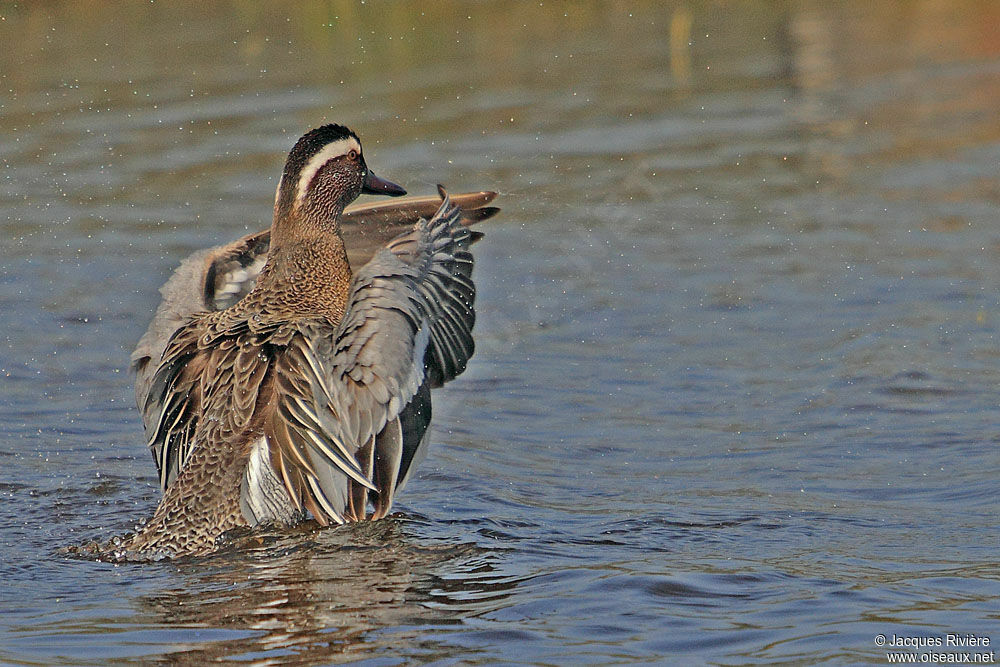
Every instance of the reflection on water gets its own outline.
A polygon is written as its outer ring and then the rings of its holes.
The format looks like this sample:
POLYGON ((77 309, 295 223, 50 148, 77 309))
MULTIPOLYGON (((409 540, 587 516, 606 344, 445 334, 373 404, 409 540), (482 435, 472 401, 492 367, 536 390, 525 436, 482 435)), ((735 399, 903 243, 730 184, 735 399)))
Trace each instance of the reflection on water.
MULTIPOLYGON (((185 571, 174 585, 136 600, 140 612, 149 622, 175 628, 228 628, 225 637, 184 648, 177 657, 198 663, 228 657, 243 660, 268 655, 294 657, 295 662, 321 663, 335 657, 352 660, 377 657, 403 638, 410 639, 407 628, 433 622, 442 625, 461 623, 463 617, 499 609, 517 583, 495 573, 495 555, 472 544, 411 544, 398 529, 398 519, 367 526, 352 526, 342 531, 321 531, 304 540, 301 533, 292 536, 248 537, 221 554, 205 560, 201 569, 185 571)), ((432 638, 419 642, 429 655, 443 653, 432 638)))
POLYGON ((6 244, 0 258, 0 424, 0 610, 0 661, 78 664, 152 660, 326 663, 335 661, 652 662, 668 656, 717 663, 881 662, 875 634, 996 633, 1000 574, 996 565, 998 348, 1000 101, 1000 5, 989 2, 904 2, 489 4, 266 3, 147 3, 101 10, 77 1, 1 5, 0 186, 6 244), (497 188, 503 210, 477 246, 477 353, 467 373, 439 393, 432 452, 400 500, 400 515, 374 526, 244 536, 212 559, 117 565, 67 558, 62 547, 120 535, 153 510, 158 492, 124 366, 156 303, 156 289, 184 255, 267 225, 281 160, 297 136, 323 121, 346 122, 360 132, 373 168, 419 195, 442 183, 453 189, 497 188))

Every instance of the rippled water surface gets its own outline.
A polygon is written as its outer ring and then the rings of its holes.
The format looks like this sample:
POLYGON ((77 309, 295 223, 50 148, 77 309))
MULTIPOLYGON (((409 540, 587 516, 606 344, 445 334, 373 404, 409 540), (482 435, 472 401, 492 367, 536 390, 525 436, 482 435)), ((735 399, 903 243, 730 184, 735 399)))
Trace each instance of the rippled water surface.
POLYGON ((159 660, 318 664, 350 660, 532 663, 707 662, 719 664, 885 663, 876 635, 943 637, 950 632, 1000 639, 1000 403, 1000 12, 996 3, 916 2, 668 3, 437 3, 420 11, 404 3, 0 3, 0 200, 3 208, 0 265, 0 661, 75 664, 159 660), (477 247, 478 352, 466 373, 437 394, 433 449, 386 522, 335 530, 299 529, 250 537, 204 560, 116 565, 69 557, 62 547, 123 534, 151 513, 159 496, 127 373, 128 354, 150 319, 160 284, 187 253, 266 226, 283 157, 299 134, 327 120, 347 123, 361 134, 370 166, 412 192, 495 188, 502 211, 477 247))

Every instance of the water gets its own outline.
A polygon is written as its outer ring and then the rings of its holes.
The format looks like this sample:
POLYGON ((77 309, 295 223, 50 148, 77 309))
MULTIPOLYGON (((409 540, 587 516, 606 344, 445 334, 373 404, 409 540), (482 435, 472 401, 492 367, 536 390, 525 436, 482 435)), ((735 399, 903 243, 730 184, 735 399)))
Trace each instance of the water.
POLYGON ((96 10, 83 1, 0 5, 0 144, 4 242, 0 263, 0 424, 0 662, 41 664, 219 660, 256 663, 407 662, 829 664, 886 662, 875 636, 932 637, 972 633, 999 642, 998 471, 1000 135, 1000 15, 995 4, 923 2, 765 3, 441 4, 419 11, 405 5, 148 3, 96 10), (478 351, 467 373, 437 394, 434 446, 390 519, 370 526, 268 533, 204 559, 119 566, 68 557, 62 547, 123 534, 152 512, 159 495, 125 366, 152 313, 160 283, 188 252, 266 226, 283 156, 300 133, 325 121, 346 122, 360 133, 372 168, 414 192, 493 188, 503 209, 477 247, 478 351))

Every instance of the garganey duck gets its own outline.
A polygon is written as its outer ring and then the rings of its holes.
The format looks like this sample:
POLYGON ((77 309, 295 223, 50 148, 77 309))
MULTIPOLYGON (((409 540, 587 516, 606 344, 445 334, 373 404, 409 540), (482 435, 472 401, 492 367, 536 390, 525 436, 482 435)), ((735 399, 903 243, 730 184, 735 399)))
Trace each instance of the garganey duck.
POLYGON ((288 156, 277 190, 271 229, 189 256, 161 289, 164 299, 132 356, 137 398, 164 494, 152 518, 124 545, 128 553, 173 556, 213 551, 217 537, 234 528, 269 523, 292 524, 310 515, 323 526, 384 517, 425 450, 431 416, 430 390, 460 375, 473 353, 474 295, 470 245, 482 235, 466 227, 496 213, 490 192, 420 197, 367 206, 346 208, 361 193, 403 196, 402 187, 375 176, 365 163, 359 138, 345 126, 325 125, 302 136, 288 156))

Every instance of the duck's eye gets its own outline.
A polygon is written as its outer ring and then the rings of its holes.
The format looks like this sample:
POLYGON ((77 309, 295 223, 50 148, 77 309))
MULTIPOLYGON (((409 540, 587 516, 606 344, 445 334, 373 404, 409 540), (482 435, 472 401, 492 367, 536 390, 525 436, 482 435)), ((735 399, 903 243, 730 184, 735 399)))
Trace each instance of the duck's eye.
POLYGON ((359 158, 359 154, 356 150, 352 149, 348 152, 348 156, 350 160, 355 161, 359 158))

